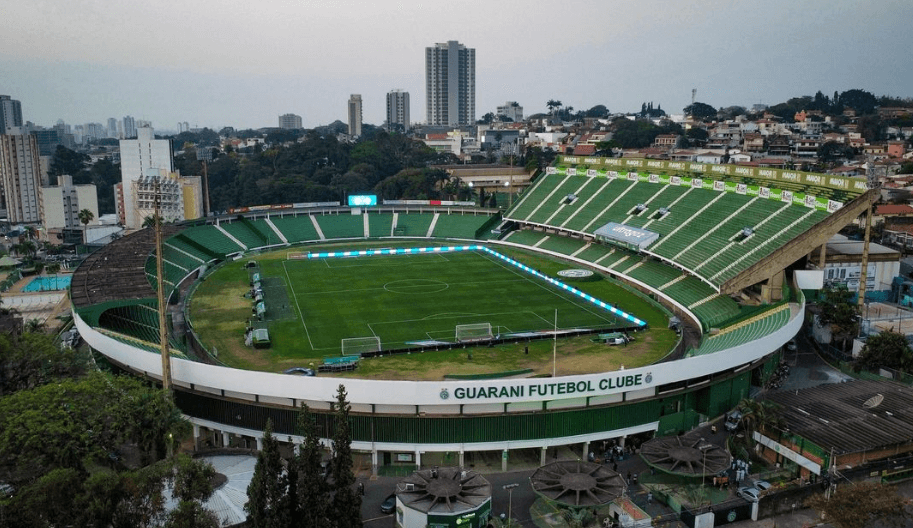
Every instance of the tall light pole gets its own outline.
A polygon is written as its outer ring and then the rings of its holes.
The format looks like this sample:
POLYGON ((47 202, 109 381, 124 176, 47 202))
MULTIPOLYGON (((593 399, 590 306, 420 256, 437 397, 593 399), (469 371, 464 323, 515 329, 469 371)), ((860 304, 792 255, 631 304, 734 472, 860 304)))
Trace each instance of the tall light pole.
POLYGON ((154 229, 156 249, 156 273, 160 350, 162 365, 162 381, 163 393, 167 399, 171 399, 171 371, 170 352, 168 343, 166 314, 167 306, 165 302, 164 287, 162 219, 161 214, 161 177, 156 177, 154 184, 154 229))
POLYGON ((508 491, 509 495, 509 502, 508 517, 507 521, 509 527, 511 523, 512 513, 512 490, 518 486, 517 482, 512 484, 504 485, 503 489, 508 491))

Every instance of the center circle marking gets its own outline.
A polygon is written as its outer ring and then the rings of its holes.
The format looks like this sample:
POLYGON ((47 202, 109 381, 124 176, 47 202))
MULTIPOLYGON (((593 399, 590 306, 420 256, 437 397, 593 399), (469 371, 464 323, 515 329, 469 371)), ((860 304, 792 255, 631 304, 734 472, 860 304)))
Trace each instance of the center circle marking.
POLYGON ((449 288, 449 284, 444 282, 431 279, 403 279, 389 282, 384 285, 384 289, 392 293, 407 294, 427 294, 440 292, 449 288))

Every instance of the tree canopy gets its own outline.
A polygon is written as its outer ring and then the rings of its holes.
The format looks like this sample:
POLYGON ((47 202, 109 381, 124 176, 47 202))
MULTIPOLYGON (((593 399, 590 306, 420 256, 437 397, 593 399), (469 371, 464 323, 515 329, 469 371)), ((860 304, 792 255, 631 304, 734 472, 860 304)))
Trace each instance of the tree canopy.
POLYGON ((708 104, 700 102, 694 102, 693 104, 687 106, 683 109, 684 115, 689 115, 694 118, 702 120, 715 118, 717 114, 717 110, 712 106, 708 104))
POLYGON ((829 499, 822 495, 815 496, 808 500, 808 505, 823 514, 825 520, 837 528, 855 528, 867 526, 906 526, 908 521, 913 518, 906 502, 891 486, 873 482, 860 482, 856 483, 841 483, 829 499))
POLYGON ((869 336, 858 357, 853 367, 857 372, 863 370, 876 371, 880 368, 889 368, 909 372, 913 371, 913 352, 905 335, 897 332, 889 331, 869 336))

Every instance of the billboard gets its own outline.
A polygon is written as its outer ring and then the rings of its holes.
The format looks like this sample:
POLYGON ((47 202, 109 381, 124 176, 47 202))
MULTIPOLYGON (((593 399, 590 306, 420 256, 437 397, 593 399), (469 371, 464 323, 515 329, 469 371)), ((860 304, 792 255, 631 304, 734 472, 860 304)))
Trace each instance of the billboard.
POLYGON ((351 207, 356 207, 377 206, 377 195, 349 195, 348 198, 348 205, 351 207))

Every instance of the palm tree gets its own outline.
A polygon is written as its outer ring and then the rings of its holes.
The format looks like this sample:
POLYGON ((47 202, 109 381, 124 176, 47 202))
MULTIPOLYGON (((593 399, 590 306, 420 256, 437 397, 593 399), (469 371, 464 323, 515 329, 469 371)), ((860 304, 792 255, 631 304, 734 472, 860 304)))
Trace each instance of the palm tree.
MULTIPOLYGON (((156 224, 156 215, 150 215, 145 217, 142 224, 142 228, 154 228, 156 224)), ((161 223, 161 217, 158 217, 159 223, 161 223)))
POLYGON ((32 333, 36 333, 43 332, 46 326, 45 322, 36 318, 27 320, 25 327, 26 332, 32 333))
POLYGON ((553 115, 556 113, 557 109, 559 109, 562 105, 561 101, 559 100, 549 99, 551 100, 548 100, 546 105, 550 110, 553 115))
POLYGON ((86 228, 88 224, 94 219, 94 214, 91 210, 83 209, 78 212, 78 220, 82 223, 84 227, 83 231, 84 239, 84 244, 88 243, 87 242, 87 232, 86 228))

